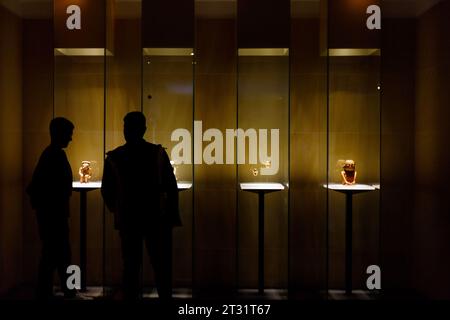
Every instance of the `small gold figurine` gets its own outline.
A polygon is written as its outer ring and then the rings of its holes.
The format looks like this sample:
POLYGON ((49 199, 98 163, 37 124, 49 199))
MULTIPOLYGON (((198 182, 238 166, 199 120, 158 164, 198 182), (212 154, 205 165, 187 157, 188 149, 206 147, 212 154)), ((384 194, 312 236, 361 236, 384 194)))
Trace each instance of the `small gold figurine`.
POLYGON ((176 166, 175 161, 171 160, 170 162, 173 168, 173 172, 176 179, 178 182, 178 178, 176 174, 177 172, 177 164, 176 166))
POLYGON ((355 169, 355 162, 352 160, 347 160, 342 164, 343 171, 341 171, 341 175, 343 179, 343 184, 346 185, 354 185, 356 182, 357 173, 355 169))
MULTIPOLYGON (((263 168, 269 169, 271 166, 271 161, 269 160, 262 162, 261 170, 263 168)), ((252 171, 253 176, 256 176, 255 177, 259 175, 260 170, 257 168, 251 168, 251 173, 252 171)))
POLYGON ((89 161, 82 161, 82 165, 79 170, 80 180, 81 183, 88 183, 92 176, 91 162, 89 161))

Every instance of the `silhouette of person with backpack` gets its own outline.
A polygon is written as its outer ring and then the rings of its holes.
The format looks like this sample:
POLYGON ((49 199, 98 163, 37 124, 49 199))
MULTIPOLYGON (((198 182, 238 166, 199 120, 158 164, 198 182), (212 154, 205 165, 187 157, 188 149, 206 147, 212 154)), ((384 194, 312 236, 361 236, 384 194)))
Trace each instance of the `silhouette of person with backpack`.
POLYGON ((108 153, 105 161, 101 192, 107 207, 114 215, 115 228, 119 230, 121 241, 123 265, 123 284, 124 298, 128 300, 140 299, 142 287, 140 274, 142 262, 142 253, 144 241, 154 272, 156 285, 159 297, 166 300, 172 298, 172 228, 181 224, 178 208, 178 191, 177 184, 169 158, 163 147, 145 141, 143 137, 146 130, 146 117, 140 112, 130 112, 124 118, 124 130, 125 144, 108 153))

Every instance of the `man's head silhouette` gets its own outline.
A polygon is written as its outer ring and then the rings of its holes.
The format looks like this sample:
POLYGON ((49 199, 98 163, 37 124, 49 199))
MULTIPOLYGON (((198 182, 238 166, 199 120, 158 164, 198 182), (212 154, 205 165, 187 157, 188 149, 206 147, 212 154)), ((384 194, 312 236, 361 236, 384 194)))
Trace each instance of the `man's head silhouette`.
POLYGON ((140 141, 143 137, 146 131, 146 118, 142 112, 135 111, 127 114, 124 118, 124 135, 125 139, 128 143, 132 143, 140 141))
POLYGON ((51 144, 59 148, 66 148, 72 139, 73 129, 74 131, 74 126, 72 122, 65 118, 61 117, 58 117, 53 119, 50 123, 50 128, 51 144))

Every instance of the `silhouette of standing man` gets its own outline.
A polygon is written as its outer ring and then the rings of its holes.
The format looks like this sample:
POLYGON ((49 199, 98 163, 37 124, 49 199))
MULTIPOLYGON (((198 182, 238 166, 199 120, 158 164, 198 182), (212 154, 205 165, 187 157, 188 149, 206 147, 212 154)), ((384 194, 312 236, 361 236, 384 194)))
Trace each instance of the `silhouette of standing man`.
POLYGON ((38 299, 48 299, 53 297, 53 276, 55 269, 57 269, 65 297, 75 297, 75 290, 69 290, 66 285, 67 275, 67 268, 71 263, 71 251, 69 239, 69 228, 68 224, 69 212, 69 202, 72 191, 72 171, 64 150, 72 139, 74 125, 69 120, 60 117, 53 119, 50 123, 50 129, 51 143, 43 152, 34 171, 31 182, 27 189, 31 204, 36 213, 42 247, 41 259, 39 264, 37 294, 38 299))
POLYGON ((146 130, 146 118, 141 112, 129 112, 124 119, 124 135, 126 144, 108 152, 104 167, 102 186, 102 195, 109 210, 115 214, 115 228, 119 230, 121 240, 123 264, 123 287, 125 300, 139 300, 141 294, 140 271, 142 263, 142 253, 144 240, 153 267, 158 294, 161 299, 171 299, 172 292, 172 227, 181 225, 178 209, 178 191, 177 184, 169 158, 162 146, 146 142, 143 137, 146 130))

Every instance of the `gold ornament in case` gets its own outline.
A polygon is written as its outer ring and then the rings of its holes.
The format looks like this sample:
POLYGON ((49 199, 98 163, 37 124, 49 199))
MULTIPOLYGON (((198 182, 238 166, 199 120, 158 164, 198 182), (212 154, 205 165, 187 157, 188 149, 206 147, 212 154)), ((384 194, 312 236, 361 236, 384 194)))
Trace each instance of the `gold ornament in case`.
POLYGON ((357 175, 355 162, 352 160, 345 160, 342 165, 342 169, 341 174, 343 181, 341 182, 345 185, 352 185, 356 184, 356 177, 357 175))
POLYGON ((79 167, 80 182, 83 183, 88 183, 89 181, 92 177, 92 172, 91 161, 82 161, 82 164, 80 168, 79 167))

